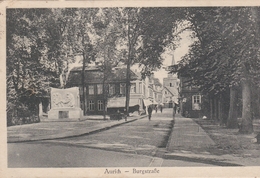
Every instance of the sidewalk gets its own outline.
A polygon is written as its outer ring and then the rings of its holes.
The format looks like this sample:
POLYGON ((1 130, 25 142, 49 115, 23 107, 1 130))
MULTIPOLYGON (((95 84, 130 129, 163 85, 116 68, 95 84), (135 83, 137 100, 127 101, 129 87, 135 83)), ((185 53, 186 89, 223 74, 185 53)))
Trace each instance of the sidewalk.
POLYGON ((204 130, 190 118, 185 118, 178 115, 176 115, 175 120, 175 124, 170 137, 167 147, 167 151, 170 152, 165 156, 170 157, 190 156, 194 157, 198 155, 201 157, 201 155, 205 155, 207 156, 210 154, 206 150, 215 145, 214 141, 210 138, 204 130))
POLYGON ((7 143, 19 142, 23 142, 41 140, 46 140, 60 138, 65 138, 77 136, 85 135, 108 129, 119 125, 135 121, 135 120, 140 119, 147 116, 134 116, 132 117, 128 117, 126 122, 124 119, 118 120, 120 121, 114 120, 98 120, 96 116, 96 118, 86 119, 79 121, 71 121, 63 122, 43 120, 42 122, 38 123, 21 125, 13 126, 7 128, 7 143))
POLYGON ((260 158, 247 158, 231 155, 233 154, 214 154, 214 150, 218 149, 218 145, 214 142, 200 125, 196 123, 193 119, 189 118, 184 118, 179 115, 176 115, 174 128, 173 129, 168 143, 167 148, 168 153, 165 154, 165 159, 170 159, 183 160, 195 162, 206 163, 214 165, 223 166, 244 166, 242 165, 251 166, 260 166, 260 158))

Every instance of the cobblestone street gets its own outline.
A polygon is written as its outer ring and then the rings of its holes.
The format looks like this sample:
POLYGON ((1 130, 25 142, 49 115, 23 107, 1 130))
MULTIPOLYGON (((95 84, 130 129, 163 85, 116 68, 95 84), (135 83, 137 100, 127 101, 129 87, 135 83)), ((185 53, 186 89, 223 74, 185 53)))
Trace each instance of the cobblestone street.
POLYGON ((99 148, 109 150, 124 152, 137 154, 141 154, 153 156, 155 155, 158 148, 165 148, 172 128, 172 110, 168 109, 161 113, 154 113, 150 122, 147 117, 147 116, 134 122, 128 123, 105 131, 90 135, 72 138, 62 139, 52 141, 53 143, 60 144, 69 144, 88 147, 93 148, 99 148))

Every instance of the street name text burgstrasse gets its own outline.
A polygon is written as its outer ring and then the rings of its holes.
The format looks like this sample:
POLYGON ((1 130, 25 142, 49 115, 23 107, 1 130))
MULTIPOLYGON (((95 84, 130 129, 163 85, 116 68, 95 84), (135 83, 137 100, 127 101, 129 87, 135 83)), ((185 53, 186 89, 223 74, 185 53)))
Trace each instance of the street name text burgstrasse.
POLYGON ((138 170, 134 168, 133 169, 133 174, 150 174, 157 173, 155 174, 159 173, 159 170, 155 168, 152 170, 138 170))

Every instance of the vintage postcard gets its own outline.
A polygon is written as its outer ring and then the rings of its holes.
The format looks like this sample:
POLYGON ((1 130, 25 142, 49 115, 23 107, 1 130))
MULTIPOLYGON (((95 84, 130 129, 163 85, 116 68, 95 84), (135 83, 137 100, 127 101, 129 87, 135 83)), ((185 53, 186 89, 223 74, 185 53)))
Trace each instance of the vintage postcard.
POLYGON ((0 5, 1 75, 1 132, 1 177, 82 177, 86 178, 117 177, 260 177, 260 72, 260 3, 256 1, 249 2, 237 1, 187 1, 169 0, 164 1, 106 0, 102 1, 86 0, 40 1, 2 1, 0 5))

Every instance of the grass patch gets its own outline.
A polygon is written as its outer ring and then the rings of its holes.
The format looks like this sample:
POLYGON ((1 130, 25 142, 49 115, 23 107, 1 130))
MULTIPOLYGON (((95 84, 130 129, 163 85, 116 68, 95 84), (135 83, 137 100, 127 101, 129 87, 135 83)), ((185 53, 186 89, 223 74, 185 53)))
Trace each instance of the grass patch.
POLYGON ((220 155, 227 154, 231 154, 235 156, 244 157, 260 157, 259 151, 260 149, 260 144, 250 142, 255 136, 255 134, 246 135, 240 134, 238 133, 238 129, 229 129, 225 127, 217 125, 214 121, 210 120, 194 119, 194 121, 200 125, 208 134, 210 137, 216 144, 214 147, 209 148, 209 152, 213 154, 220 155))

